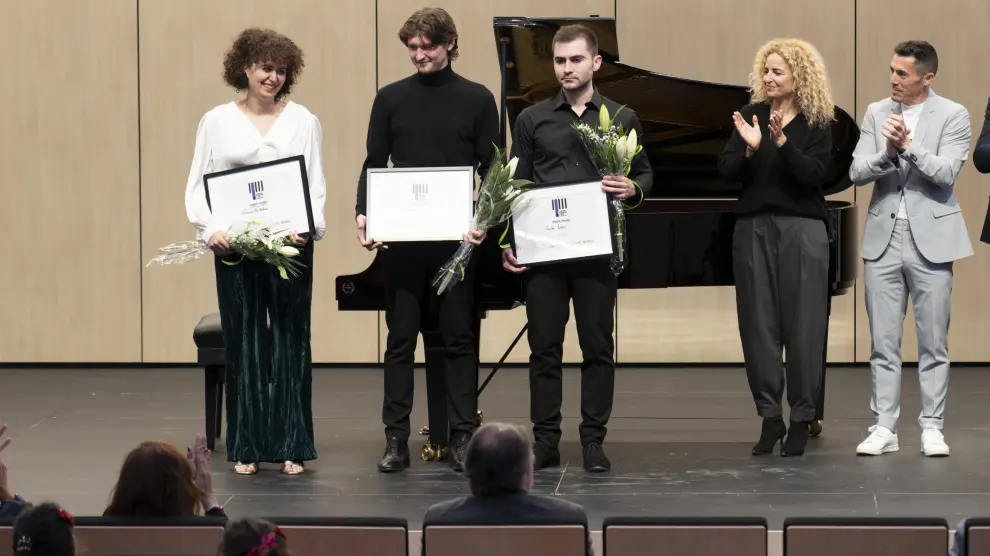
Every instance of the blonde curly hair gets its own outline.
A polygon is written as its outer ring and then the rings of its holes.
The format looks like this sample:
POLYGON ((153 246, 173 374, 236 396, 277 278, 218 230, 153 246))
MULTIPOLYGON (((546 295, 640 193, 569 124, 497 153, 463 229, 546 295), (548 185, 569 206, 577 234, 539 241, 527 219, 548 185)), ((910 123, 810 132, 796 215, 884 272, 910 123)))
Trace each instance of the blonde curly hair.
POLYGON ((834 120, 834 106, 827 73, 823 58, 814 46, 807 42, 799 39, 775 39, 766 43, 759 49, 753 64, 753 72, 749 75, 751 96, 751 103, 764 103, 769 101, 763 79, 763 74, 767 56, 776 53, 781 57, 793 72, 796 106, 812 126, 823 126, 834 120))

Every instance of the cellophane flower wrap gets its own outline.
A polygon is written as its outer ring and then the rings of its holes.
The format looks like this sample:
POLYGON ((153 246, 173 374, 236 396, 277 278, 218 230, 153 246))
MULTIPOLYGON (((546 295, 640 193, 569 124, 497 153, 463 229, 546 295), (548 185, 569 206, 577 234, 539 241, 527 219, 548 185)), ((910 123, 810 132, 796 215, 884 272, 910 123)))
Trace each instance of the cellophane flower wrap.
MULTIPOLYGON (((631 170, 632 159, 643 149, 639 143, 636 130, 632 129, 626 132, 621 124, 616 124, 615 117, 610 117, 607 107, 602 105, 599 115, 599 124, 597 128, 582 122, 577 122, 572 125, 580 137, 597 169, 600 176, 628 176, 631 170)), ((626 222, 624 214, 625 204, 614 194, 610 194, 610 203, 614 210, 615 232, 617 251, 610 260, 610 268, 616 277, 622 273, 628 263, 627 252, 626 222)), ((619 114, 624 107, 620 107, 615 116, 619 114)), ((637 183, 633 182, 637 189, 641 189, 637 183)))
MULTIPOLYGON (((232 261, 223 260, 224 264, 234 266, 245 258, 266 263, 276 268, 283 279, 288 279, 290 275, 297 278, 306 265, 295 259, 301 252, 288 240, 292 232, 285 222, 265 225, 257 221, 244 221, 232 224, 226 231, 231 250, 240 255, 240 260, 232 261)), ((151 260, 146 266, 160 265, 183 264, 213 252, 205 242, 198 240, 193 240, 171 244, 158 249, 160 254, 151 260)))
MULTIPOLYGON (((524 204, 521 195, 526 187, 533 184, 532 181, 513 178, 518 162, 518 157, 506 162, 504 150, 496 146, 491 165, 479 190, 475 212, 470 224, 470 229, 486 231, 504 222, 524 204)), ((441 295, 463 280, 475 245, 464 241, 453 255, 440 269, 432 281, 432 285, 441 295)))

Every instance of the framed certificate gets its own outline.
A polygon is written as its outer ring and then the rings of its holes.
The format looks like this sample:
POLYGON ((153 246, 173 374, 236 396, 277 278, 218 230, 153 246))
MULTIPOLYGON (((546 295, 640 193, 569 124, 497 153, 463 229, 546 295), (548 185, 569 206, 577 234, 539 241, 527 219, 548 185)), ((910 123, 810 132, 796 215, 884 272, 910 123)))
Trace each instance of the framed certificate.
POLYGON ((610 257, 616 252, 615 225, 607 195, 602 189, 602 179, 539 185, 523 192, 524 202, 512 218, 513 243, 516 257, 521 266, 536 266, 558 262, 610 257))
POLYGON ((460 241, 469 228, 473 214, 474 188, 474 168, 470 166, 458 167, 396 168, 368 169, 366 173, 366 236, 378 242, 443 241, 460 241))
POLYGON ((213 215, 228 225, 240 220, 256 220, 264 224, 286 221, 299 236, 306 237, 312 234, 315 227, 304 155, 297 156, 206 174, 203 177, 207 203, 213 215))

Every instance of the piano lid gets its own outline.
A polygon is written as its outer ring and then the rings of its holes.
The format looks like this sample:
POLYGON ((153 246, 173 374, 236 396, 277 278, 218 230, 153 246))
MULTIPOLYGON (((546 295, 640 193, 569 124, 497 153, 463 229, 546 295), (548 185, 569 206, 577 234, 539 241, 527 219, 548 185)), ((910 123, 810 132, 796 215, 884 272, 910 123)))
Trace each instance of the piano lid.
MULTIPOLYGON (((644 128, 643 143, 655 174, 655 184, 649 198, 691 197, 734 198, 740 194, 739 184, 728 183, 717 173, 717 159, 732 131, 731 114, 749 102, 748 87, 691 80, 660 74, 620 63, 616 27, 614 18, 545 18, 495 17, 494 22, 496 45, 504 77, 503 88, 504 104, 509 130, 522 109, 558 93, 559 85, 555 78, 552 59, 552 37, 561 26, 576 23, 584 24, 596 33, 603 62, 593 81, 601 93, 621 105, 626 105, 635 110, 644 128)), ((847 174, 859 133, 857 122, 840 108, 836 107, 837 121, 832 124, 833 144, 832 161, 822 188, 828 196, 852 186, 847 174)))

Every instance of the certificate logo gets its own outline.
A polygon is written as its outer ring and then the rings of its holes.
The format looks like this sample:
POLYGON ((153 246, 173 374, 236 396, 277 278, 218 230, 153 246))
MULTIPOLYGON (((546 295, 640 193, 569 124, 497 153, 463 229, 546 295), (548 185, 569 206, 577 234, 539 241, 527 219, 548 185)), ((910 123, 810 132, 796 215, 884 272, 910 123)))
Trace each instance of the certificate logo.
POLYGON ((557 217, 567 216, 567 198, 559 198, 557 199, 552 199, 552 209, 557 217))
POLYGON ((255 182, 251 182, 248 184, 248 188, 253 200, 258 200, 264 197, 263 192, 263 181, 257 181, 255 182))
POLYGON ((412 191, 415 201, 420 201, 425 199, 428 193, 428 184, 422 183, 413 183, 412 186, 412 191))

